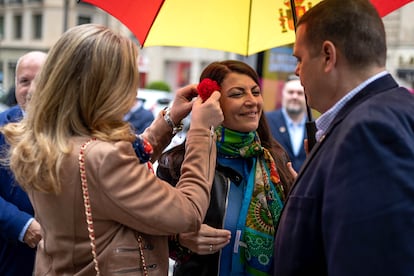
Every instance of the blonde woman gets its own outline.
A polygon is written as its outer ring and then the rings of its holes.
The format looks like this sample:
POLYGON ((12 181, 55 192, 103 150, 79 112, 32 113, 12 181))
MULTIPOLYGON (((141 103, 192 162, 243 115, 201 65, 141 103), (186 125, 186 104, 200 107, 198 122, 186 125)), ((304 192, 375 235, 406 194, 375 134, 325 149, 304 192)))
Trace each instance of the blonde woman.
POLYGON ((215 137, 209 129, 222 123, 223 116, 218 102, 220 95, 217 91, 208 101, 192 100, 196 93, 196 86, 190 85, 178 90, 171 110, 161 112, 150 127, 138 139, 123 118, 134 103, 138 86, 137 48, 132 41, 100 25, 86 24, 69 29, 51 49, 40 75, 25 117, 21 122, 7 125, 2 130, 11 146, 9 157, 11 168, 17 180, 27 192, 34 207, 36 219, 42 224, 43 238, 38 247, 35 271, 36 275, 154 275, 168 275, 167 235, 186 231, 195 231, 199 229, 209 203, 209 196, 215 165, 215 137), (187 140, 187 153, 182 168, 182 176, 176 188, 157 178, 149 168, 148 158, 154 162, 173 136, 173 130, 192 109, 192 121, 187 140))

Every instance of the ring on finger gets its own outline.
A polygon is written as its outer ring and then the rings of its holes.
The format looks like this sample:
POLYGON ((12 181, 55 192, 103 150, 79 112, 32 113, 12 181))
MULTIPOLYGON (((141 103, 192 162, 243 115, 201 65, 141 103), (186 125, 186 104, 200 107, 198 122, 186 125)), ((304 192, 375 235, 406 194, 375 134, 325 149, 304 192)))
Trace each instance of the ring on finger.
POLYGON ((212 252, 213 250, 213 245, 211 243, 209 246, 209 251, 212 252))

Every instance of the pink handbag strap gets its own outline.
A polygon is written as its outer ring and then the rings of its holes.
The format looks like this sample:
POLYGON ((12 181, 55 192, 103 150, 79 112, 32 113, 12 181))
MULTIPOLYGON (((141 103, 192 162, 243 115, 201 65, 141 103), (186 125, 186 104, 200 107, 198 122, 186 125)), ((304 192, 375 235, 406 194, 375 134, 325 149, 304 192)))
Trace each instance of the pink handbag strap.
MULTIPOLYGON (((86 218, 88 233, 89 231, 89 236, 94 265, 97 276, 101 275, 100 274, 98 263, 96 250, 95 235, 93 223, 92 212, 91 208, 86 175, 85 158, 84 154, 87 147, 91 142, 96 140, 96 138, 92 138, 86 142, 81 146, 79 156, 79 163, 81 182, 83 197, 86 218)), ((143 251, 143 243, 141 235, 135 232, 138 243, 140 254, 140 258, 142 266, 144 276, 148 276, 148 272, 143 251)))

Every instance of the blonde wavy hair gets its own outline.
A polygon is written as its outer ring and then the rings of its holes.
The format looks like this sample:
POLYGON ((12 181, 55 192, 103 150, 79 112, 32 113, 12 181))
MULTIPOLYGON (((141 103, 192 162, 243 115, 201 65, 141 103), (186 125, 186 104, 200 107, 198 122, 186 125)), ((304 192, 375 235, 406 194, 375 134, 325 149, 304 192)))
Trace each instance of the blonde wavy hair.
POLYGON ((14 174, 17 181, 25 189, 32 189, 48 193, 52 192, 58 194, 61 190, 61 184, 59 178, 59 172, 62 160, 73 149, 69 139, 74 136, 94 137, 106 141, 133 141, 135 137, 128 123, 123 121, 123 117, 133 105, 139 83, 139 76, 137 60, 138 54, 138 48, 131 40, 103 26, 94 24, 86 24, 72 28, 66 32, 62 36, 51 49, 40 74, 35 81, 35 91, 27 108, 27 114, 21 122, 7 125, 2 130, 11 147, 9 153, 9 165, 14 174))

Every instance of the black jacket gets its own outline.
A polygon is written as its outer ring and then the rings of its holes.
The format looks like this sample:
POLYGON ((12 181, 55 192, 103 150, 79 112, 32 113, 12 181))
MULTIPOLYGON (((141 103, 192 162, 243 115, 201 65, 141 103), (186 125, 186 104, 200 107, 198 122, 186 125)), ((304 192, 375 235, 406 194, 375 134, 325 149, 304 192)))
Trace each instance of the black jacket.
MULTIPOLYGON (((219 262, 221 251, 210 255, 198 255, 181 246, 176 240, 171 239, 169 244, 170 248, 170 257, 176 261, 174 269, 174 276, 186 276, 190 275, 203 276, 211 276, 218 275, 219 262)), ((241 183, 242 179, 241 175, 234 170, 228 167, 221 166, 217 163, 211 194, 210 204, 205 217, 204 223, 215 228, 223 228, 224 221, 230 185, 231 181, 237 185, 241 183)), ((157 174, 160 178, 169 182, 174 186, 177 182, 179 177, 177 174, 174 178, 164 164, 162 157, 159 161, 159 165, 157 170, 157 174)))

